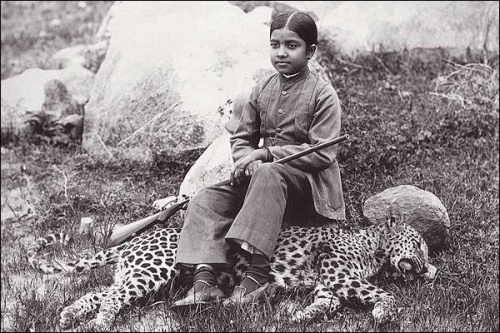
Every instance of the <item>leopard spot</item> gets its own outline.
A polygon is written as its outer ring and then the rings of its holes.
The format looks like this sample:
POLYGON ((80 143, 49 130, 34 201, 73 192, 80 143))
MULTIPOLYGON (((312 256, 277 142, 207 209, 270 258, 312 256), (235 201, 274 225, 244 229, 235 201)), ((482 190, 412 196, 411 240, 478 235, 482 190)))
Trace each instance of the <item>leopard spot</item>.
POLYGON ((286 271, 286 267, 284 265, 280 264, 276 265, 274 268, 277 272, 282 273, 286 271))
POLYGON ((169 279, 168 272, 169 274, 169 270, 165 268, 161 267, 163 268, 160 268, 160 275, 162 279, 167 280, 169 279))
POLYGON ((154 282, 150 280, 148 283, 148 286, 150 290, 154 289, 155 285, 155 284, 154 282))

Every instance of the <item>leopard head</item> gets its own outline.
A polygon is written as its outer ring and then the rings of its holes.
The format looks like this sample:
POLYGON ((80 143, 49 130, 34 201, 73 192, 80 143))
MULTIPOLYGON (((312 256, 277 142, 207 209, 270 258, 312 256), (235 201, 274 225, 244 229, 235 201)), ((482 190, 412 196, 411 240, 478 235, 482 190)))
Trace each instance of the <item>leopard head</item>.
POLYGON ((397 218, 390 214, 382 226, 384 238, 384 250, 392 272, 395 277, 401 275, 406 279, 412 280, 414 277, 425 276, 431 268, 428 255, 428 247, 422 236, 416 230, 406 223, 403 218, 397 218))

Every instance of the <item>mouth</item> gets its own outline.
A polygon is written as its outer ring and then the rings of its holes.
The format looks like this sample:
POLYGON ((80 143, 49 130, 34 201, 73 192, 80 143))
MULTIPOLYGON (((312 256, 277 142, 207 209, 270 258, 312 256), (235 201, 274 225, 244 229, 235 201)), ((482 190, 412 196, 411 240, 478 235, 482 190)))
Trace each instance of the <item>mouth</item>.
POLYGON ((280 66, 289 65, 289 62, 285 62, 279 61, 275 63, 277 64, 275 65, 282 65, 280 66))
POLYGON ((396 277, 402 276, 406 279, 413 280, 417 276, 422 276, 427 272, 427 268, 421 264, 420 260, 416 259, 411 259, 405 258, 407 259, 401 259, 398 264, 398 270, 392 274, 396 277))

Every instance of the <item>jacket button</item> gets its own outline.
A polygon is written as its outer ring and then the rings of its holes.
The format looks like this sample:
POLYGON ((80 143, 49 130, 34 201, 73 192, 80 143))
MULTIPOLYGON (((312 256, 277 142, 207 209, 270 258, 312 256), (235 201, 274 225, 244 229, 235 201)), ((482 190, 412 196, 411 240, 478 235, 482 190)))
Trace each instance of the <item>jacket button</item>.
POLYGON ((282 130, 281 128, 276 128, 276 133, 280 133, 282 130))
POLYGON ((281 114, 285 111, 283 109, 279 109, 278 112, 280 114, 281 114))
POLYGON ((281 94, 285 96, 286 94, 287 96, 287 91, 282 91, 282 93, 281 94))

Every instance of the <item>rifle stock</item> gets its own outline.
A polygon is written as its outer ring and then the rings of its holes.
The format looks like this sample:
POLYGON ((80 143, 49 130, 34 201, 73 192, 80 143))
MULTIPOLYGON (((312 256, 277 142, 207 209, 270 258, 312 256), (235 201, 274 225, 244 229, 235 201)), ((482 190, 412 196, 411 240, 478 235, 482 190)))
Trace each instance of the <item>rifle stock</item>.
MULTIPOLYGON (((161 223, 170 217, 191 200, 189 198, 175 204, 165 210, 119 228, 111 233, 107 246, 110 247, 118 245, 124 242, 138 234, 147 228, 157 223, 161 223)), ((285 163, 324 148, 344 141, 349 139, 349 135, 345 134, 332 140, 322 143, 300 152, 275 161, 272 163, 285 163)), ((213 185, 216 186, 230 185, 230 179, 227 179, 213 185)))

